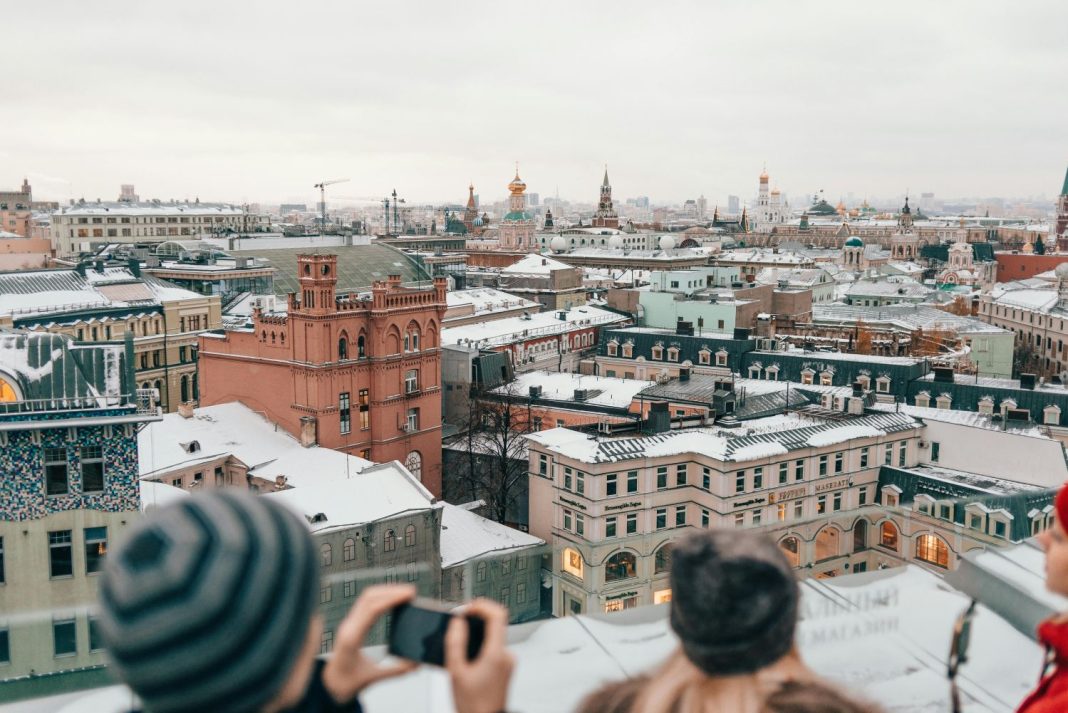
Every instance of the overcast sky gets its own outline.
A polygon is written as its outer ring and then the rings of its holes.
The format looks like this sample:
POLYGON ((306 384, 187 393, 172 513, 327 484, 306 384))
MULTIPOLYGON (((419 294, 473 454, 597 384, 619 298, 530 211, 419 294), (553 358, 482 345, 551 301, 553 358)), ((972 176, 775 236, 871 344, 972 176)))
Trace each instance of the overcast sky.
POLYGON ((0 116, 0 189, 13 188, 28 174, 38 199, 117 198, 120 183, 134 183, 142 197, 240 201, 317 200, 312 184, 322 179, 350 178, 331 191, 338 198, 380 197, 395 188, 411 202, 462 201, 471 180, 485 202, 503 198, 517 160, 529 191, 592 202, 607 162, 617 199, 644 194, 664 202, 705 195, 715 204, 733 192, 749 199, 765 161, 773 183, 797 199, 822 187, 831 199, 933 191, 940 196, 1054 196, 1068 167, 1068 6, 1067 0, 799 2, 792 0, 662 2, 329 2, 186 0, 174 3, 98 0, 39 0, 5 7, 3 111, 0 116))

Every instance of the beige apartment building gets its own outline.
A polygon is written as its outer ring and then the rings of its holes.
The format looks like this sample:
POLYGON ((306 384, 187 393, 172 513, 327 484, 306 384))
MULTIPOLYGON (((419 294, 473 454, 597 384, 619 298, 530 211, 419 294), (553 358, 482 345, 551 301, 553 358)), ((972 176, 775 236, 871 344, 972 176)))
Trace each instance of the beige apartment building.
POLYGON ((57 256, 69 256, 90 251, 93 244, 116 243, 149 243, 253 231, 262 226, 262 218, 240 206, 194 202, 82 202, 58 209, 52 216, 51 229, 52 244, 57 256))

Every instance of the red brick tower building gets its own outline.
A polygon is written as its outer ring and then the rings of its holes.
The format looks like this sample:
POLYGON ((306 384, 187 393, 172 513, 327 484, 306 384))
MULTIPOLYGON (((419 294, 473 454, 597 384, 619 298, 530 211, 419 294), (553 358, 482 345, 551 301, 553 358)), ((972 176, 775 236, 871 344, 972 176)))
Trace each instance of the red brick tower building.
POLYGON ((371 295, 335 295, 337 262, 335 255, 302 255, 297 258, 301 295, 290 294, 287 314, 254 313, 253 327, 200 338, 199 365, 202 406, 237 400, 261 412, 299 438, 378 462, 400 460, 438 497, 441 492, 441 437, 440 326, 446 307, 446 282, 438 277, 431 288, 404 288, 398 275, 374 284, 371 295))
POLYGON ((606 167, 604 176, 600 191, 600 198, 598 204, 598 208, 593 218, 592 223, 593 227, 602 227, 618 229, 619 225, 619 219, 614 209, 612 197, 612 191, 606 167))

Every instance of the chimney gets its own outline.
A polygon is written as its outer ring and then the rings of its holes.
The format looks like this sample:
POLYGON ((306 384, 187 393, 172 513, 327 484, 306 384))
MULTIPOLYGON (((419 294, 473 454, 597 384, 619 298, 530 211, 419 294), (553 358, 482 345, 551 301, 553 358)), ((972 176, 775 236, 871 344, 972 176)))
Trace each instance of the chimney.
POLYGON ((650 431, 654 433, 664 433, 670 431, 671 425, 671 420, 667 402, 654 402, 650 404, 647 423, 650 431))
POLYGON ((104 264, 105 266, 104 260, 100 259, 96 259, 94 263, 94 268, 97 273, 104 274, 104 264))
POLYGON ((194 415, 194 402, 181 402, 178 407, 178 412, 181 417, 185 419, 191 419, 194 415))
POLYGON ((863 396, 864 390, 862 384, 858 381, 854 381, 852 385, 852 397, 859 397, 863 396))
POLYGON ((688 382, 690 379, 690 369, 686 367, 681 367, 679 371, 679 382, 688 382))
POLYGON ((864 398, 861 396, 855 395, 847 398, 846 411, 849 415, 854 415, 859 416, 864 414, 864 398))
POLYGON ((315 418, 310 416, 304 416, 300 418, 300 442, 302 447, 309 448, 317 445, 317 423, 315 418))
POLYGON ((948 383, 954 383, 954 371, 952 367, 937 366, 933 368, 934 378, 933 378, 935 382, 948 383))
POLYGON ((141 278, 141 269, 140 260, 134 257, 130 257, 128 261, 128 270, 132 273, 134 277, 141 278))
POLYGON ((1020 373, 1020 388, 1027 390, 1034 390, 1036 383, 1036 375, 1032 373, 1020 373))

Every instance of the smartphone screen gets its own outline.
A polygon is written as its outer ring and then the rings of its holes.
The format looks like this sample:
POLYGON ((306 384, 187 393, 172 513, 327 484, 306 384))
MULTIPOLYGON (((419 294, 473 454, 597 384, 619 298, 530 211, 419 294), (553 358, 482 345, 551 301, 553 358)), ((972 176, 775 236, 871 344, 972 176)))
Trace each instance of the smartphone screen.
MULTIPOLYGON (((389 635, 389 653, 400 657, 439 666, 444 666, 445 658, 444 640, 447 628, 453 614, 413 604, 407 603, 393 609, 389 635)), ((478 617, 467 617, 469 632, 467 656, 469 660, 476 658, 481 648, 484 636, 484 622, 478 617)))

